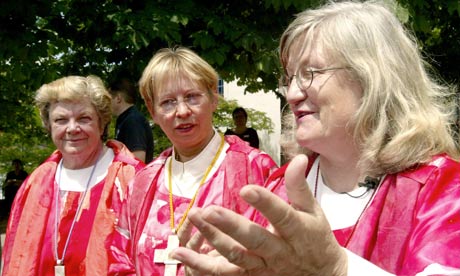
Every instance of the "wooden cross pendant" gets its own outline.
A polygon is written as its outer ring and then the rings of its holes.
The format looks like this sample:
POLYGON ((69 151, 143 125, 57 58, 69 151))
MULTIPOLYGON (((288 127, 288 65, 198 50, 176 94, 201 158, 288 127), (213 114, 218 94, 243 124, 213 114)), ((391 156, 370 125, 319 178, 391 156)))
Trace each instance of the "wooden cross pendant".
POLYGON ((164 276, 176 276, 177 272, 177 266, 180 262, 171 258, 169 258, 169 253, 174 249, 179 247, 179 239, 177 235, 169 235, 168 237, 167 248, 165 249, 156 249, 154 252, 154 262, 156 263, 160 263, 165 264, 165 271, 164 276))

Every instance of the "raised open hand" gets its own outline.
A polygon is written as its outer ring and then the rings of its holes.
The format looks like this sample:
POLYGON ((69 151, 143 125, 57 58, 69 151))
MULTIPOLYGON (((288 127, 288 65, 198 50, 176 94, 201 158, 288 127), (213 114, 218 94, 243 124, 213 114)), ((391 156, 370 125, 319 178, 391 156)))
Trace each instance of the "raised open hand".
POLYGON ((339 246, 321 209, 314 198, 306 183, 304 173, 307 166, 308 160, 303 154, 293 159, 286 171, 285 178, 287 194, 291 204, 287 203, 269 191, 259 186, 253 185, 244 186, 240 194, 242 198, 262 213, 271 222, 272 230, 264 228, 229 210, 218 206, 211 206, 204 209, 193 209, 189 214, 189 219, 207 240, 222 255, 210 254, 202 254, 195 252, 190 248, 179 248, 172 253, 173 257, 181 261, 195 271, 196 275, 346 275, 347 257, 343 249, 339 246))

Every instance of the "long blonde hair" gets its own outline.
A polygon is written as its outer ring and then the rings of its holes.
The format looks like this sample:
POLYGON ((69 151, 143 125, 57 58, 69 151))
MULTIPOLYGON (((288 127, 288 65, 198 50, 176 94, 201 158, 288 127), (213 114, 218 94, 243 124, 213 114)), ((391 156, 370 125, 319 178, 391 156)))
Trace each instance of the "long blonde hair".
POLYGON ((450 126, 452 111, 445 103, 445 96, 450 92, 448 88, 437 83, 428 73, 418 48, 415 37, 407 31, 389 9, 376 2, 342 2, 327 4, 315 10, 307 10, 299 14, 283 33, 280 43, 280 59, 285 71, 292 44, 301 40, 308 48, 312 43, 321 45, 331 59, 342 66, 348 67, 351 76, 359 81, 363 90, 362 103, 349 125, 353 125, 352 134, 361 152, 360 166, 370 175, 379 175, 401 171, 417 164, 427 162, 435 154, 447 153, 454 158, 458 158, 457 146, 452 137, 450 126))

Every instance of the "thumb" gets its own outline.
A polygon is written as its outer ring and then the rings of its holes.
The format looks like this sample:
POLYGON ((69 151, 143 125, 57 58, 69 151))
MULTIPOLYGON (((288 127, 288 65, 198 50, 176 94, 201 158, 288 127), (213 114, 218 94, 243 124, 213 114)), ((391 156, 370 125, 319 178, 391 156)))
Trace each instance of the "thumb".
POLYGON ((307 156, 302 154, 303 155, 298 155, 291 161, 286 170, 285 175, 285 183, 287 195, 289 200, 291 204, 295 209, 310 213, 314 213, 315 199, 307 184, 305 174, 308 164, 308 160, 307 156))

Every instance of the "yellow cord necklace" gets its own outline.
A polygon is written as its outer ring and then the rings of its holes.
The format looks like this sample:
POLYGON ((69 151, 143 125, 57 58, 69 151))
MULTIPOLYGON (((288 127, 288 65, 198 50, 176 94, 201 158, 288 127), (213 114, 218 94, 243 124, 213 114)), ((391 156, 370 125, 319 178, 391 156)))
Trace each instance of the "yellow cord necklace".
POLYGON ((180 228, 184 222, 187 216, 195 201, 199 191, 201 187, 205 182, 211 170, 215 164, 218 158, 221 153, 225 143, 225 140, 222 134, 220 134, 221 140, 218 150, 211 163, 208 167, 203 177, 200 182, 198 187, 185 212, 175 229, 174 208, 173 204, 172 181, 172 161, 173 155, 169 163, 168 170, 169 175, 168 176, 169 197, 170 217, 170 226, 172 230, 173 234, 177 234, 180 228))

